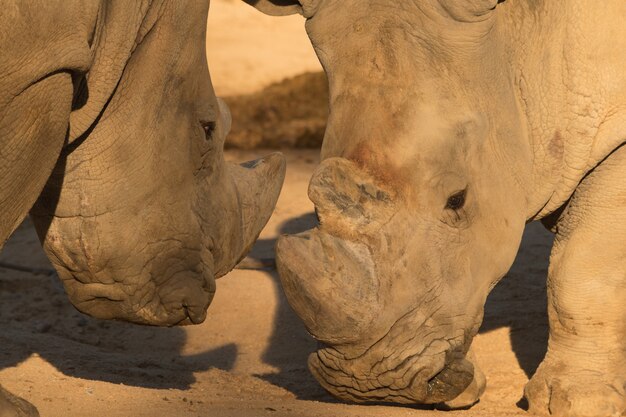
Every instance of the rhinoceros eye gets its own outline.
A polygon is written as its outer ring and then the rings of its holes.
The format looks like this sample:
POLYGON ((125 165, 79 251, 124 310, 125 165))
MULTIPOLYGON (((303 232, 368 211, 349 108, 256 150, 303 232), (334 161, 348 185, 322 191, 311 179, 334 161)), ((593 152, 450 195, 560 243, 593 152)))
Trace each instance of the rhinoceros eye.
POLYGON ((455 211, 460 209, 464 206, 466 197, 466 189, 456 192, 449 197, 446 204, 446 209, 453 210, 455 211))
POLYGON ((208 141, 212 139, 212 136, 214 131, 216 127, 216 122, 214 121, 201 121, 201 125, 205 133, 205 139, 208 141))

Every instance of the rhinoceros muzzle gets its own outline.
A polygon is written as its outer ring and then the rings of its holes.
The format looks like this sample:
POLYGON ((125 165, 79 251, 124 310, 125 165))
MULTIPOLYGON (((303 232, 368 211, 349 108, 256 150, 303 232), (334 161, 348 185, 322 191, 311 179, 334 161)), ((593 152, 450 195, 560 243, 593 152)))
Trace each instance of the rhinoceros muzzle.
POLYGON ((426 311, 437 308, 428 299, 398 317, 382 294, 381 280, 376 267, 377 263, 371 248, 365 243, 340 238, 317 228, 297 235, 280 237, 277 247, 277 263, 281 279, 288 301, 313 336, 322 343, 320 349, 309 356, 309 369, 325 389, 340 399, 358 402, 384 402, 433 404, 452 400, 464 391, 473 380, 474 366, 463 356, 467 348, 463 334, 449 337, 444 327, 426 311))
POLYGON ((460 353, 443 353, 431 358, 426 357, 416 361, 414 357, 408 357, 394 368, 382 371, 376 367, 378 363, 365 355, 359 358, 351 359, 345 357, 334 348, 323 348, 309 356, 309 368, 314 376, 327 391, 339 399, 356 402, 370 402, 414 404, 441 404, 457 398, 474 380, 474 366, 460 353), (444 363, 433 369, 432 358, 435 363, 444 363), (445 355, 445 363, 441 360, 445 355))

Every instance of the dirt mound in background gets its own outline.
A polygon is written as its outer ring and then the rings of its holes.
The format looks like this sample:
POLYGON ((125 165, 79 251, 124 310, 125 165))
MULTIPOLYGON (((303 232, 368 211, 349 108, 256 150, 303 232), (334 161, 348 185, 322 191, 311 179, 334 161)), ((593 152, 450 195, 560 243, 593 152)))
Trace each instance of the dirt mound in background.
POLYGON ((328 114, 328 89, 326 75, 320 72, 302 74, 271 85, 259 92, 247 95, 224 97, 231 110, 233 121, 233 128, 226 141, 226 148, 244 149, 267 148, 317 148, 321 146, 328 114))

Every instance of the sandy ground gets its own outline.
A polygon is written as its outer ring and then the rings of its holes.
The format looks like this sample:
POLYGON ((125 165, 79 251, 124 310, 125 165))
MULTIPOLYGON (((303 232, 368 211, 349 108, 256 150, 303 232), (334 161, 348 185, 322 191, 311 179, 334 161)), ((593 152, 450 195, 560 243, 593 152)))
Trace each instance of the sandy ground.
MULTIPOLYGON (((551 237, 538 223, 528 226, 520 253, 511 273, 494 289, 487 303, 484 324, 474 343, 478 360, 488 377, 488 388, 480 403, 468 411, 445 412, 404 407, 349 405, 336 402, 321 389, 306 370, 306 357, 316 346, 285 302, 274 270, 236 270, 218 281, 217 293, 205 324, 180 328, 153 328, 92 319, 77 312, 70 304, 41 249, 30 223, 25 221, 0 253, 0 352, 0 382, 11 391, 32 401, 44 417, 69 416, 242 416, 393 416, 522 416, 524 404, 520 400, 524 385, 544 355, 547 339, 545 279, 551 237), (18 271, 15 266, 27 267, 28 271, 18 271)), ((209 41, 209 59, 218 95, 253 93, 285 77, 316 69, 317 64, 304 35, 301 17, 268 19, 236 1, 213 1, 209 41)), ((273 245, 278 234, 299 232, 313 225, 312 206, 306 195, 307 182, 317 162, 316 150, 288 150, 287 180, 275 213, 246 262, 273 257, 273 245)), ((253 159, 264 152, 229 151, 228 158, 235 160, 253 159)))
POLYGON ((254 93, 275 82, 307 72, 321 71, 321 67, 304 30, 304 18, 298 15, 278 17, 272 17, 262 14, 239 0, 212 0, 209 14, 207 40, 207 57, 215 90, 218 96, 229 96, 254 93))
MULTIPOLYGON (((218 281, 218 289, 206 322, 202 325, 179 328, 153 328, 92 319, 79 313, 71 306, 41 249, 31 226, 27 221, 7 243, 0 257, 0 262, 40 269, 33 273, 0 267, 0 380, 7 389, 32 401, 44 416, 407 416, 445 415, 440 411, 427 411, 398 407, 345 405, 335 401, 321 390, 306 369, 306 357, 316 346, 290 309, 281 292, 275 271, 236 270, 218 281)), ((544 283, 551 236, 537 223, 528 227, 518 260, 510 273, 492 293, 487 304, 484 326, 474 343, 480 365, 487 374, 489 386, 481 402, 470 410, 447 414, 463 416, 501 416, 526 414, 517 405, 525 383, 540 361, 546 346, 545 288, 544 283)), ((313 224, 312 206, 306 195, 307 182, 317 161, 317 151, 289 151, 287 180, 275 213, 250 256, 252 260, 272 257, 276 235, 304 230, 313 224)), ((245 159, 256 155, 230 152, 231 159, 245 159)))

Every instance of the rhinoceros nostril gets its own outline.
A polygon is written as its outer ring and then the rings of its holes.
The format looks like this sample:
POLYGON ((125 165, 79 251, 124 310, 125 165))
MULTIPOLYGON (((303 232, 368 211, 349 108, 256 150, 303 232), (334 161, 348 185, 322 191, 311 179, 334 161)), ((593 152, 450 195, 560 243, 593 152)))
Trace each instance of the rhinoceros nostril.
POLYGON ((198 311, 198 309, 192 306, 188 305, 184 303, 181 307, 184 313, 184 319, 176 325, 182 326, 203 323, 205 315, 202 311, 198 311))
POLYGON ((441 371, 428 380, 427 387, 427 398, 429 403, 435 403, 448 401, 456 397, 466 389, 473 379, 473 365, 465 359, 455 359, 445 365, 441 371))

